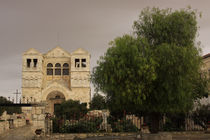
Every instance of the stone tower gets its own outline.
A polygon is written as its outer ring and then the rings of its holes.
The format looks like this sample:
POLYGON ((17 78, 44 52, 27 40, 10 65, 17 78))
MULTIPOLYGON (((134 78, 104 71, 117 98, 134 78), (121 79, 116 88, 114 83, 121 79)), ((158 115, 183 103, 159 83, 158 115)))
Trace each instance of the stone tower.
POLYGON ((32 48, 33 49, 30 49, 26 52, 23 54, 22 61, 22 91, 23 95, 22 98, 22 102, 26 103, 35 102, 39 100, 39 99, 37 95, 40 95, 42 88, 43 68, 42 70, 43 62, 43 57, 41 53, 32 48))

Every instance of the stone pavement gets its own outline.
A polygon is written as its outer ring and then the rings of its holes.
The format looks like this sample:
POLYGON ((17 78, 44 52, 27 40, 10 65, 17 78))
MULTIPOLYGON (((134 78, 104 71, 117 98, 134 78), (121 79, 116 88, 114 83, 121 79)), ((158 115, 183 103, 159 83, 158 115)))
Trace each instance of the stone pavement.
POLYGON ((25 126, 13 129, 11 129, 2 134, 0 134, 0 140, 32 140, 34 137, 34 135, 31 129, 31 125, 25 125, 25 126))
MULTIPOLYGON (((139 137, 135 135, 131 136, 111 136, 95 137, 85 138, 85 140, 168 140, 168 138, 162 138, 160 139, 156 137, 157 138, 152 137, 148 138, 149 137, 143 137, 142 139, 139 137)), ((210 140, 210 134, 172 134, 172 140, 210 140)), ((169 132, 168 134, 170 134, 169 132)))
MULTIPOLYGON (((43 136, 39 137, 35 136, 34 135, 31 128, 33 126, 29 125, 27 125, 22 127, 10 130, 0 135, 0 140, 45 140, 74 140, 78 139, 83 140, 81 139, 90 140, 135 140, 154 140, 154 138, 151 137, 153 134, 143 134, 144 139, 141 139, 139 134, 131 133, 103 133, 105 134, 101 133, 77 134, 54 134, 50 136, 43 136), (147 137, 144 136, 151 136, 149 137, 151 138, 147 137)), ((160 132, 160 135, 170 136, 171 135, 172 136, 172 140, 210 140, 210 134, 208 134, 201 132, 190 132, 192 133, 184 132, 180 132, 182 133, 177 132, 177 133, 164 132, 161 134, 160 132)), ((160 138, 165 140, 168 138, 164 137, 166 138, 160 138)), ((155 138, 155 140, 160 140, 159 138, 157 139, 155 138)))
POLYGON ((172 134, 172 140, 210 140, 210 134, 200 133, 201 134, 197 133, 198 134, 194 133, 195 134, 191 133, 193 134, 172 134))
POLYGON ((54 134, 50 136, 40 137, 36 137, 35 140, 210 140, 210 134, 206 134, 202 132, 196 133, 198 132, 192 132, 188 133, 184 132, 179 133, 169 132, 163 132, 165 133, 153 134, 143 134, 143 138, 141 138, 140 134, 130 133, 96 133, 78 134, 54 134))

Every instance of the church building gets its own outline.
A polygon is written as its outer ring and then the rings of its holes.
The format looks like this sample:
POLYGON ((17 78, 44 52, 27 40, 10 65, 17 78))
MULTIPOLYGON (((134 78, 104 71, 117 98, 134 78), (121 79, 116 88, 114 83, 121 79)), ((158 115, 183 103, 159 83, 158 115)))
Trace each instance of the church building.
POLYGON ((58 46, 45 54, 42 54, 38 51, 32 48, 25 52, 22 57, 22 103, 39 103, 43 102, 46 103, 46 112, 52 114, 54 113, 54 109, 56 109, 56 105, 59 105, 62 101, 70 99, 74 100, 78 100, 83 103, 89 103, 91 98, 90 79, 90 54, 85 50, 80 48, 70 53, 58 46))

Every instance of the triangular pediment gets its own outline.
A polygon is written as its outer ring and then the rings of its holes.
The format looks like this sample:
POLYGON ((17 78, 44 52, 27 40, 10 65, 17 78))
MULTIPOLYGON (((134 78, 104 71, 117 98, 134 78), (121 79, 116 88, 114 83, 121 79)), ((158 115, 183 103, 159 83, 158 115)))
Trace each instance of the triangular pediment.
POLYGON ((41 55, 41 53, 35 49, 33 48, 28 49, 25 53, 24 51, 23 55, 41 55))
POLYGON ((61 47, 58 46, 54 48, 45 54, 46 57, 70 57, 71 56, 68 52, 61 48, 61 47))
POLYGON ((71 53, 72 55, 83 54, 89 55, 89 52, 81 48, 79 48, 77 49, 71 53))

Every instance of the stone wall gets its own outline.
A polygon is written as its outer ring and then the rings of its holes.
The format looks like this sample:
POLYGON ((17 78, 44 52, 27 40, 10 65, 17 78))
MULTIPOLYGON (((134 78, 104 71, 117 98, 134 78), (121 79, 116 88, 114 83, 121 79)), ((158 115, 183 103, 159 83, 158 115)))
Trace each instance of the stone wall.
POLYGON ((41 129, 41 130, 45 131, 45 104, 41 105, 35 106, 32 107, 32 116, 31 120, 32 126, 32 132, 33 130, 34 134, 37 129, 41 129))
POLYGON ((26 121, 25 118, 20 118, 22 119, 17 119, 13 121, 14 128, 22 127, 22 126, 26 125, 26 121))
POLYGON ((21 127, 25 125, 26 125, 26 123, 25 114, 13 114, 11 115, 7 114, 6 110, 1 117, 0 120, 1 118, 0 125, 0 134, 1 134, 10 129, 21 127))
MULTIPOLYGON (((201 70, 205 75, 206 73, 207 78, 210 78, 210 53, 204 56, 203 57, 203 64, 201 68, 201 70)), ((201 104, 206 104, 204 105, 210 104, 210 96, 207 97, 209 98, 203 98, 200 100, 201 104)), ((210 89, 210 83, 208 87, 209 87, 209 91, 210 89)))

